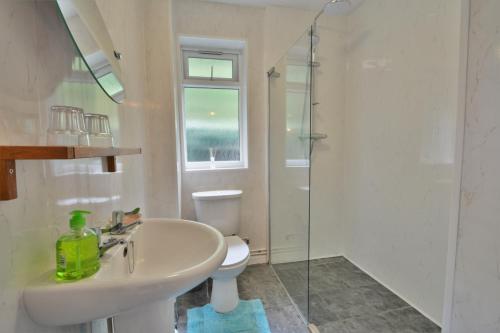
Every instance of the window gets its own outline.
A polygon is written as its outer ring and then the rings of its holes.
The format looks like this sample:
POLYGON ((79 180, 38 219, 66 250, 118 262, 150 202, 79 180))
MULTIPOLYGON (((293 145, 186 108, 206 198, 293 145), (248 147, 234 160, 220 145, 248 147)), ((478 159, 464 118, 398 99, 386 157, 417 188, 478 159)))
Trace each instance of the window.
POLYGON ((286 167, 309 167, 310 143, 309 135, 310 129, 310 69, 308 64, 301 58, 295 59, 290 57, 286 66, 286 123, 287 127, 286 138, 286 167))
POLYGON ((242 49, 222 49, 218 50, 183 46, 182 51, 183 66, 182 97, 182 122, 184 165, 186 170, 202 170, 246 167, 246 114, 245 109, 246 91, 243 79, 242 60, 243 56, 242 49))

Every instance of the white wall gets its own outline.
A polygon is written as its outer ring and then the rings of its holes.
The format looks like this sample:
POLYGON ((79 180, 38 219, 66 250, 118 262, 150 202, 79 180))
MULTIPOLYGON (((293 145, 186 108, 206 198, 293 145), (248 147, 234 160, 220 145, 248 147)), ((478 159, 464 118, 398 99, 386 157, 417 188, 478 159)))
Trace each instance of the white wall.
POLYGON ((271 67, 276 65, 287 52, 299 39, 311 25, 316 13, 315 11, 308 11, 299 9, 273 6, 265 7, 264 30, 263 34, 264 48, 264 68, 267 72, 271 67))
POLYGON ((500 260, 500 225, 499 221, 500 211, 500 161, 498 153, 500 149, 500 134, 498 130, 500 123, 499 105, 500 101, 499 89, 500 85, 500 22, 498 18, 500 11, 500 2, 493 0, 472 0, 469 33, 469 48, 464 157, 462 176, 461 208, 457 244, 457 255, 455 265, 455 279, 453 287, 453 302, 451 323, 446 332, 461 333, 494 333, 500 331, 499 311, 500 307, 500 276, 499 272, 500 260))
MULTIPOLYGON (((142 146, 144 129, 143 112, 145 89, 143 26, 144 15, 140 4, 133 0, 100 1, 99 4, 115 45, 123 54, 123 77, 127 93, 127 100, 119 106, 109 100, 95 83, 79 83, 72 80, 72 62, 78 55, 62 22, 58 17, 55 2, 51 1, 8 1, 0 1, 0 43, 2 50, 0 57, 0 145, 46 145, 46 131, 49 107, 56 104, 67 104, 84 107, 87 112, 105 113, 110 117, 117 144, 131 147, 142 146)), ((68 231, 68 212, 78 208, 87 209, 93 212, 90 218, 90 225, 100 225, 108 218, 113 209, 128 209, 139 206, 144 207, 143 174, 143 164, 141 155, 118 158, 120 172, 111 174, 102 172, 100 159, 88 159, 71 161, 17 161, 18 196, 16 200, 0 202, 0 329, 2 333, 80 332, 79 327, 48 328, 38 326, 29 319, 24 309, 21 298, 24 286, 42 273, 55 267, 55 241, 61 233, 68 231)), ((79 74, 90 77, 88 72, 79 74)))
MULTIPOLYGON (((102 173, 100 159, 68 161, 17 161, 19 199, 0 203, 0 332, 81 332, 84 328, 76 327, 54 328, 39 327, 27 317, 20 297, 25 284, 40 274, 54 267, 54 244, 59 235, 68 230, 68 213, 74 209, 86 209, 93 212, 89 220, 91 227, 104 224, 113 209, 129 209, 140 206, 147 216, 178 216, 177 201, 175 126, 169 56, 171 39, 168 33, 170 22, 169 1, 150 0, 147 4, 121 0, 99 1, 98 5, 117 50, 123 52, 122 71, 127 97, 123 104, 118 105, 110 101, 95 83, 79 83, 72 80, 72 62, 79 56, 62 22, 58 17, 55 1, 2 1, 0 5, 0 41, 0 45, 9 45, 0 56, 0 144, 17 145, 46 145, 46 129, 50 105, 65 104, 83 107, 87 112, 105 113, 109 116, 117 146, 143 147, 143 155, 118 158, 120 172, 112 174, 102 173)), ((92 81, 89 72, 78 75, 85 75, 92 81)))
POLYGON ((458 163, 454 156, 458 105, 459 50, 461 15, 459 2, 453 0, 427 1, 409 1, 382 0, 364 2, 349 18, 349 31, 345 141, 345 202, 344 206, 345 256, 387 286, 437 323, 441 323, 444 290, 449 213, 458 163))
POLYGON ((187 0, 174 1, 174 29, 176 36, 186 35, 243 40, 247 42, 247 53, 248 107, 247 111, 248 131, 248 169, 218 170, 182 172, 182 217, 188 219, 195 219, 194 205, 191 196, 193 192, 204 190, 227 189, 239 189, 243 190, 241 214, 242 222, 240 236, 250 238, 250 250, 258 250, 267 248, 267 187, 265 179, 266 172, 265 163, 267 154, 266 131, 267 107, 266 94, 266 77, 263 65, 263 38, 264 8, 235 6, 187 0))
POLYGON ((172 28, 172 5, 171 0, 149 0, 141 2, 147 18, 144 22, 145 60, 146 84, 147 84, 146 99, 144 111, 145 123, 145 139, 144 150, 146 203, 149 216, 162 217, 180 217, 179 191, 180 181, 177 176, 180 176, 177 155, 177 124, 175 112, 175 102, 176 96, 174 60, 174 41, 172 28))

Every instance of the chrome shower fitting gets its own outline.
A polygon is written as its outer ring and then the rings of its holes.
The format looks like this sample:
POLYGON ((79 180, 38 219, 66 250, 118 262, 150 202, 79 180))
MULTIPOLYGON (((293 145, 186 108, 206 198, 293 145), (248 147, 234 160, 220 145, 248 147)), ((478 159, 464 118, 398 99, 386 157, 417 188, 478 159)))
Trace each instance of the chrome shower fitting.
POLYGON ((331 0, 324 4, 324 5, 320 11, 315 17, 314 19, 314 23, 316 23, 317 19, 323 14, 328 6, 332 4, 342 3, 346 2, 350 5, 351 5, 351 1, 349 0, 331 0))
POLYGON ((267 73, 269 78, 278 78, 280 77, 280 73, 276 71, 275 67, 272 67, 267 73))

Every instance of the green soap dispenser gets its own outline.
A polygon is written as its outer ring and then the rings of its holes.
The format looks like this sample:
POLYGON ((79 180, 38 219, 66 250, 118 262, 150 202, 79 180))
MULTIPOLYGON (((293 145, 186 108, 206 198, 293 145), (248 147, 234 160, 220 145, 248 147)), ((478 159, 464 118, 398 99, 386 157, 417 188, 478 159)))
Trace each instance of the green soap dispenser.
POLYGON ((56 261, 57 259, 56 279, 60 281, 69 281, 82 279, 92 275, 100 269, 100 262, 98 238, 94 231, 86 227, 86 220, 85 216, 91 212, 76 210, 70 213, 72 216, 70 220, 70 224, 71 232, 62 236, 57 240, 56 247, 56 261))

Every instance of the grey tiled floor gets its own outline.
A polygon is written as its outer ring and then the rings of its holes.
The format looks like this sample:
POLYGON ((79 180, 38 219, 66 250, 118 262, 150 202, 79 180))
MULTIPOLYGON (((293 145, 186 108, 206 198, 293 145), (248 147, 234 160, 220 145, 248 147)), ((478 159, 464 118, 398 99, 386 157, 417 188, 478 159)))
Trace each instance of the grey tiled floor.
MULTIPOLYGON (((438 333, 441 329, 397 296, 362 271, 343 257, 335 257, 310 261, 310 271, 309 304, 310 322, 318 326, 321 333, 438 333)), ((307 266, 304 262, 273 265, 275 271, 295 302, 304 314, 307 310, 307 266)))
MULTIPOLYGON (((264 305, 269 323, 272 333, 307 333, 307 329, 300 318, 297 310, 287 295, 285 290, 269 265, 255 265, 247 267, 245 271, 238 277, 238 282, 239 294, 241 299, 253 299, 260 298, 264 305)), ((202 306, 209 303, 209 298, 210 288, 209 284, 205 284, 200 288, 187 293, 177 299, 178 319, 178 329, 179 333, 186 332, 187 317, 186 315, 187 309, 194 307, 202 306)))

